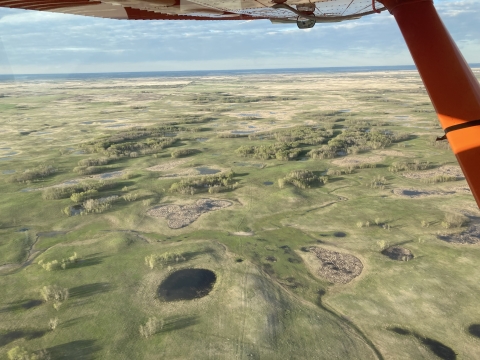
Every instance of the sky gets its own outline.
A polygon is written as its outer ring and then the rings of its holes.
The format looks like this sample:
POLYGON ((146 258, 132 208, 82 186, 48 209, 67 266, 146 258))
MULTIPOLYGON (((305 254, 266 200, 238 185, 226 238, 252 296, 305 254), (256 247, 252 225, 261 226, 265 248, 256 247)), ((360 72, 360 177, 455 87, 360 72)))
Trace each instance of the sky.
MULTIPOLYGON (((413 62, 394 19, 388 12, 367 16, 358 20, 327 24, 318 24, 311 30, 298 30, 295 24, 271 24, 269 20, 242 21, 133 21, 102 19, 53 13, 0 8, 0 74, 163 71, 210 70, 358 66, 411 65, 413 62)), ((442 19, 469 63, 480 63, 480 0, 436 0, 435 5, 442 19)))

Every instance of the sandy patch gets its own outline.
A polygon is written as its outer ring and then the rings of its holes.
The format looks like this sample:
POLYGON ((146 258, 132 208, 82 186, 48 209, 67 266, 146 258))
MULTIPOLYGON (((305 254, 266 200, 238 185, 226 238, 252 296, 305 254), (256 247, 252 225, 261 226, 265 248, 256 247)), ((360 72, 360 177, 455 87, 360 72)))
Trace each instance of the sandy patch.
POLYGON ((364 164, 371 164, 381 162, 384 158, 383 156, 375 155, 366 157, 351 156, 347 156, 343 158, 334 160, 333 159, 332 164, 333 164, 344 167, 350 166, 354 166, 364 164))
POLYGON ((179 159, 181 160, 176 160, 167 162, 162 164, 155 165, 145 169, 148 171, 166 171, 172 169, 189 161, 189 159, 179 159))
POLYGON ((252 232, 234 232, 233 235, 242 236, 252 236, 255 234, 252 232))
POLYGON ((329 281, 335 283, 345 284, 351 281, 356 277, 360 275, 363 269, 363 264, 358 258, 352 255, 329 250, 319 247, 310 247, 309 250, 315 254, 320 261, 321 265, 318 271, 319 275, 329 281))
POLYGON ((155 207, 147 211, 147 215, 157 218, 163 217, 167 219, 168 226, 173 229, 178 229, 187 226, 197 220, 201 215, 210 211, 214 211, 231 206, 232 202, 225 200, 200 199, 195 204, 187 205, 164 205, 155 207))
POLYGON ((432 178, 436 176, 440 176, 442 175, 449 176, 453 176, 457 178, 457 180, 464 179, 464 175, 459 166, 453 165, 444 165, 436 169, 423 171, 411 172, 406 172, 402 173, 402 176, 411 179, 425 179, 432 178))

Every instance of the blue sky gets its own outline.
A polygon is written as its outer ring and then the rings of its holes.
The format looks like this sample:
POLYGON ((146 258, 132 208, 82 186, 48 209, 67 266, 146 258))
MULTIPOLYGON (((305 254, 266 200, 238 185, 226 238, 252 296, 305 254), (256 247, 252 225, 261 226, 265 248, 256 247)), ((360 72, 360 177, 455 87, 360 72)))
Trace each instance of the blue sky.
MULTIPOLYGON (((156 71, 309 67, 395 65, 413 64, 411 58, 393 18, 388 12, 365 17, 359 20, 330 24, 318 24, 311 30, 298 30, 294 24, 275 25, 265 20, 244 22, 226 21, 127 21, 91 18, 78 16, 0 8, 0 74, 23 73, 61 73, 127 71, 156 71)), ((443 20, 469 63, 480 63, 480 0, 437 0, 435 4, 443 20)))

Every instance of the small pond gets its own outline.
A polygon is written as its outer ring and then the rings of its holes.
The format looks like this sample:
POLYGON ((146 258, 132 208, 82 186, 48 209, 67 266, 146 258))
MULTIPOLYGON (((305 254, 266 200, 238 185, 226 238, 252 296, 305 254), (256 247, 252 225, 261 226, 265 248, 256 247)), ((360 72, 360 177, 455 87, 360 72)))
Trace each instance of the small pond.
POLYGON ((215 174, 220 172, 220 170, 216 169, 214 169, 206 167, 197 167, 199 168, 195 168, 199 173, 201 175, 210 175, 215 174))
POLYGON ((269 186, 274 184, 275 183, 271 181, 267 181, 262 184, 269 186))
POLYGON ((183 269, 174 272, 167 277, 160 285, 158 289, 158 294, 160 298, 166 301, 191 300, 203 297, 209 294, 213 287, 216 281, 216 276, 214 272, 206 269, 183 269))
POLYGON ((256 131, 249 131, 235 130, 230 132, 233 134, 242 135, 248 135, 253 133, 256 131))

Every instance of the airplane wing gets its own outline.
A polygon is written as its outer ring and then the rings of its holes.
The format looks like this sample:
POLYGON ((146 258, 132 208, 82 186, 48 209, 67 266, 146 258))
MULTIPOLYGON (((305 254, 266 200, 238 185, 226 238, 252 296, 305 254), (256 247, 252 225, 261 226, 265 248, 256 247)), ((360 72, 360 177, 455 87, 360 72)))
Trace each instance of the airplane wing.
POLYGON ((273 22, 297 22, 298 18, 314 19, 318 22, 340 21, 357 18, 375 12, 375 5, 382 11, 384 6, 371 0, 323 0, 311 2, 304 0, 152 0, 14 0, 0 0, 0 7, 53 12, 105 18, 132 20, 246 20, 269 19, 273 22))

